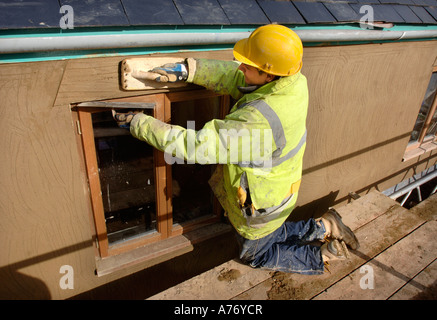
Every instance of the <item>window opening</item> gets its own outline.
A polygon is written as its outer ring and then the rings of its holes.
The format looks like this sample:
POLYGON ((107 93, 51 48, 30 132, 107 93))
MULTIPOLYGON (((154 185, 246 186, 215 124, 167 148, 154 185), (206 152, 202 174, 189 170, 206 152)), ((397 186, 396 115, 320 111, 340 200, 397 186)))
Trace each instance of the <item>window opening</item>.
POLYGON ((437 88, 437 72, 433 72, 428 87, 417 118, 410 138, 410 142, 423 142, 424 138, 428 136, 435 136, 437 129, 437 117, 435 105, 434 101, 436 96, 437 88))
MULTIPOLYGON (((220 96, 208 90, 197 90, 193 92, 177 92, 116 99, 110 101, 84 102, 73 107, 77 110, 79 131, 81 138, 88 180, 98 248, 102 258, 120 254, 136 248, 190 232, 211 224, 220 221, 221 208, 208 185, 208 181, 216 165, 184 164, 167 164, 163 153, 144 142, 133 137, 127 129, 118 127, 112 116, 112 109, 123 109, 142 108, 144 112, 162 121, 187 127, 187 121, 194 121, 197 131, 207 122, 215 118, 223 118, 229 108, 229 96, 220 96)), ((189 239, 197 239, 192 234, 189 239)))
MULTIPOLYGON (((92 120, 101 190, 108 240, 109 244, 111 244, 138 236, 150 231, 156 231, 156 209, 155 186, 153 148, 146 144, 132 137, 127 129, 119 128, 113 119, 111 111, 92 113, 92 120)), ((151 114, 150 110, 144 110, 143 112, 151 114)))
POLYGON ((436 113, 437 105, 437 69, 435 66, 427 88, 427 89, 412 131, 408 145, 404 154, 403 161, 405 161, 419 156, 437 148, 436 138, 437 128, 437 111, 436 113))
MULTIPOLYGON (((214 215, 214 196, 207 182, 215 169, 215 165, 186 164, 186 162, 183 164, 174 163, 171 167, 172 172, 173 192, 172 207, 173 205, 173 224, 178 224, 203 217, 214 215)), ((200 130, 209 120, 220 118, 220 99, 216 97, 202 99, 174 102, 171 106, 171 118, 172 124, 179 125, 186 128, 189 120, 193 125, 195 130, 200 130)))

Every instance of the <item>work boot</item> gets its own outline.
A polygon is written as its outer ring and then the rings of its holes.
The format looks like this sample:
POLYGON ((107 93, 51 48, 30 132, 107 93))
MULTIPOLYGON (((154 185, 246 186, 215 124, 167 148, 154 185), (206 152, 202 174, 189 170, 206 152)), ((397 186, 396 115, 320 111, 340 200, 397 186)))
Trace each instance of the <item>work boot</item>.
POLYGON ((333 241, 328 241, 321 246, 321 252, 322 258, 324 265, 325 270, 331 274, 330 267, 330 261, 337 260, 345 260, 350 258, 349 252, 346 245, 344 241, 339 241, 336 239, 331 240, 333 241))
POLYGON ((350 255, 345 242, 343 241, 338 241, 336 238, 332 240, 325 243, 321 246, 321 252, 323 261, 326 262, 332 260, 342 260, 349 259, 350 255))
POLYGON ((325 234, 325 239, 333 238, 334 239, 343 240, 351 249, 355 250, 359 248, 359 243, 357 238, 351 229, 343 223, 340 215, 331 207, 328 212, 324 214, 321 218, 317 219, 316 221, 323 223, 326 231, 325 234))

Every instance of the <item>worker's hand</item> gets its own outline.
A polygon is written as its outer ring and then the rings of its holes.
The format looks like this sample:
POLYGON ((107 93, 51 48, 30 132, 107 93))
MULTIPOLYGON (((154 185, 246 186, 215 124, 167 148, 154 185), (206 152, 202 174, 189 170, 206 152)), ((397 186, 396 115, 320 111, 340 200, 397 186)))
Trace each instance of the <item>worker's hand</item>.
POLYGON ((185 81, 188 77, 187 65, 183 63, 169 63, 159 67, 157 67, 149 71, 150 72, 162 75, 155 78, 154 80, 158 82, 176 82, 185 81))
POLYGON ((142 111, 135 111, 119 112, 112 110, 113 117, 117 123, 117 124, 119 127, 128 129, 130 128, 130 124, 134 116, 139 113, 142 113, 142 111))

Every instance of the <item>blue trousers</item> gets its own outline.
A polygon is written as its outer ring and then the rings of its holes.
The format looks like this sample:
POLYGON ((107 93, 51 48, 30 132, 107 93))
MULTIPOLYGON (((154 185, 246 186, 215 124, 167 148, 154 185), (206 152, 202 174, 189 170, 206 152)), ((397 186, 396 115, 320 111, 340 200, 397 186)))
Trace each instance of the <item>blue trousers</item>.
POLYGON ((291 222, 287 221, 279 228, 272 233, 262 238, 255 240, 248 240, 237 233, 237 237, 240 247, 240 259, 245 263, 255 268, 260 268, 278 271, 311 275, 323 274, 324 270, 324 265, 319 246, 311 245, 309 243, 316 240, 320 240, 324 239, 325 229, 322 222, 318 223, 312 218, 305 221, 291 222))

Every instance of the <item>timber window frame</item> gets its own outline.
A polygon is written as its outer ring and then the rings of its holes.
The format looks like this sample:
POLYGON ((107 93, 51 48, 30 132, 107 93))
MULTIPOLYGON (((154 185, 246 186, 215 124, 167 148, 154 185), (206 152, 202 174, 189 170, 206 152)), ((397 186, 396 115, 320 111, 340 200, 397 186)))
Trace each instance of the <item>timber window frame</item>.
MULTIPOLYGON (((77 113, 78 127, 80 132, 87 177, 88 181, 92 212, 95 228, 95 235, 99 258, 105 259, 131 252, 141 247, 149 252, 158 246, 162 252, 168 253, 173 248, 166 248, 166 243, 175 249, 190 245, 199 242, 228 231, 228 228, 210 228, 214 225, 220 224, 222 212, 221 207, 214 196, 213 200, 213 209, 211 214, 180 223, 173 223, 172 182, 172 165, 167 164, 164 159, 164 153, 153 148, 156 213, 156 230, 146 232, 140 236, 111 244, 108 240, 108 234, 105 219, 105 211, 103 207, 102 192, 99 177, 99 170, 97 160, 95 139, 93 129, 92 114, 104 110, 109 111, 109 109, 75 106, 74 107, 77 113)), ((107 100, 103 102, 154 103, 153 116, 157 119, 167 123, 171 123, 171 112, 173 103, 219 97, 219 117, 224 117, 229 109, 229 96, 222 96, 203 89, 186 91, 162 93, 107 100)), ((151 255, 156 257, 156 253, 151 255)))
POLYGON ((435 120, 437 116, 437 66, 434 66, 432 72, 429 84, 417 118, 408 144, 404 154, 403 161, 407 161, 414 158, 431 151, 437 149, 437 137, 436 133, 428 134, 431 125, 436 126, 437 124, 435 120), (426 113, 422 113, 422 107, 426 105, 425 101, 430 90, 432 91, 431 98, 426 113), (419 130, 416 129, 419 125, 419 130), (435 124, 432 124, 433 120, 435 124))

